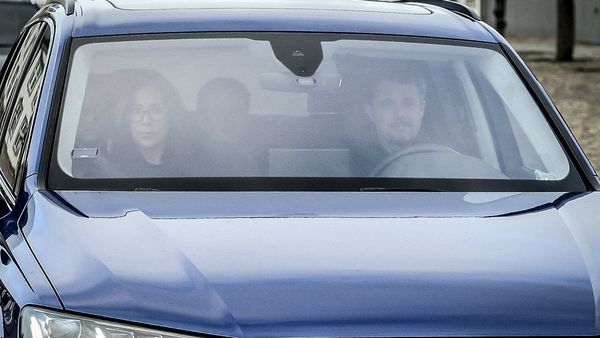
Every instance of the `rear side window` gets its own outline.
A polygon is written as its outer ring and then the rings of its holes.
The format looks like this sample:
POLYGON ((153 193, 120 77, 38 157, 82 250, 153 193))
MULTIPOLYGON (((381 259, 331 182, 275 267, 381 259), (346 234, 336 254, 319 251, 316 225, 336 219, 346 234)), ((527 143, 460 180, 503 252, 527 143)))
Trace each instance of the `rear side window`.
POLYGON ((2 81, 0 95, 0 113, 3 122, 8 117, 11 102, 20 85, 19 81, 22 79, 32 53, 40 36, 40 30, 43 28, 41 23, 30 27, 22 37, 17 42, 17 46, 11 59, 7 60, 8 66, 6 74, 2 81))
POLYGON ((29 139, 33 125, 33 121, 38 105, 45 72, 47 67, 50 42, 50 30, 46 23, 39 23, 29 28, 19 42, 19 46, 14 56, 10 61, 7 74, 3 81, 0 97, 0 113, 2 117, 1 131, 2 135, 0 150, 0 171, 5 182, 12 192, 16 192, 18 179, 24 170, 24 160, 29 139))

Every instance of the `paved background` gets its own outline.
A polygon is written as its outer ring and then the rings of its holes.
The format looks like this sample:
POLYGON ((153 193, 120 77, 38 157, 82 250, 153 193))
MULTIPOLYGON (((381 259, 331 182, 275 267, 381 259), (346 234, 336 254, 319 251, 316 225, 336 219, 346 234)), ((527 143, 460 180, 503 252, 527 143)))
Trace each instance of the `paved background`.
POLYGON ((507 39, 524 59, 552 98, 596 170, 600 174, 600 45, 588 45, 578 44, 575 49, 575 62, 557 62, 553 60, 555 47, 554 40, 546 39, 511 38, 507 39))

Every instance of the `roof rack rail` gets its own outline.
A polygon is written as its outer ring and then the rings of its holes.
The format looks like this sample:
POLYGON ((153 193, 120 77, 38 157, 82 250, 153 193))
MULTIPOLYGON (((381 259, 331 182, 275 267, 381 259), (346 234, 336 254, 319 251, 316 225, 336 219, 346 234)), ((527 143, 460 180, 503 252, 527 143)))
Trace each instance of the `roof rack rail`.
POLYGON ((65 9, 66 15, 70 15, 74 14, 75 2, 75 0, 45 0, 45 4, 49 4, 54 3, 62 5, 65 9))
POLYGON ((438 6, 460 14, 461 14, 470 18, 473 20, 479 21, 482 19, 477 12, 471 8, 467 6, 457 2, 448 0, 397 0, 393 2, 408 2, 423 3, 438 6))

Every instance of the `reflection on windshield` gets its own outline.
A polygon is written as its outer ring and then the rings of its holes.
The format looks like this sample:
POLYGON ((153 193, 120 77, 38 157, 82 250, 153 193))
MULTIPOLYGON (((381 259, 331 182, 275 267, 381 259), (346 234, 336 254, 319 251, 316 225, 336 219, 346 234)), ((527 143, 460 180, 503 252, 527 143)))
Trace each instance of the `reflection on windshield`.
POLYGON ((560 180, 568 174, 570 164, 538 108, 504 58, 493 49, 402 42, 339 39, 315 44, 314 35, 309 42, 277 52, 267 39, 225 38, 111 42, 81 45, 75 53, 61 126, 58 154, 58 162, 64 172, 76 178, 213 177, 351 177, 477 179, 560 180), (302 76, 302 55, 311 55, 310 65, 318 67, 311 76, 302 76))

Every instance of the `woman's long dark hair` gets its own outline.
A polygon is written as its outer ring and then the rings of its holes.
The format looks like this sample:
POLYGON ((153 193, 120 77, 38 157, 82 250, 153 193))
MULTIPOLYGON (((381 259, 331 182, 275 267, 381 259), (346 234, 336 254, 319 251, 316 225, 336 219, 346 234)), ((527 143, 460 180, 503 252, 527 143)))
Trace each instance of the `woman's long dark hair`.
POLYGON ((142 88, 147 87, 153 87, 158 89, 164 100, 167 110, 168 128, 165 152, 163 156, 163 162, 172 162, 176 158, 180 158, 184 150, 182 148, 183 140, 178 140, 182 133, 184 123, 183 118, 183 105, 178 92, 170 82, 158 72, 145 69, 131 69, 122 71, 117 74, 116 78, 120 79, 116 85, 122 90, 121 95, 126 95, 124 101, 121 105, 122 111, 117 121, 117 125, 112 136, 112 142, 110 154, 114 160, 117 167, 123 167, 126 171, 128 167, 133 167, 137 166, 144 161, 140 151, 132 136, 127 115, 131 112, 134 102, 135 93, 142 88))

